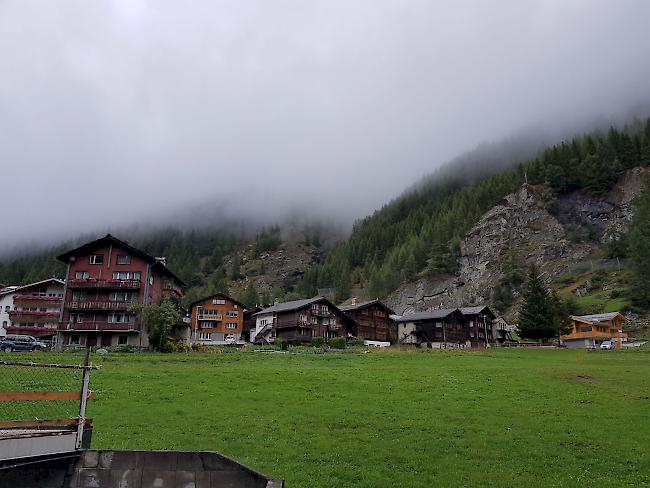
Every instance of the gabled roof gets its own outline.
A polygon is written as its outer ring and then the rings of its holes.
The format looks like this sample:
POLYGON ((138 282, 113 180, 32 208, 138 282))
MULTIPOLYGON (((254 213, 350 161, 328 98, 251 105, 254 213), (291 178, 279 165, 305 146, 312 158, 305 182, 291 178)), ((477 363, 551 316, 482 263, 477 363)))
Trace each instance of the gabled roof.
POLYGON ((218 297, 228 300, 236 304, 240 307, 245 310, 246 309, 246 305, 228 296, 223 293, 217 293, 212 295, 204 297, 200 299, 196 300, 189 304, 190 309, 196 305, 206 300, 211 299, 218 297))
POLYGON ((43 280, 25 285, 13 287, 9 287, 1 291, 0 294, 18 293, 32 289, 41 287, 47 284, 57 284, 62 286, 66 285, 64 281, 56 278, 48 278, 50 279, 43 280))
POLYGON ((338 307, 341 311, 347 312, 346 311, 360 310, 373 305, 377 305, 384 309, 389 315, 394 314, 394 311, 378 299, 374 299, 376 300, 371 300, 367 301, 359 302, 355 304, 342 305, 338 307))
POLYGON ((253 315, 258 315, 272 313, 284 312, 296 310, 302 308, 306 306, 320 301, 324 301, 335 308, 337 308, 330 302, 324 297, 320 296, 314 298, 297 300, 281 303, 272 306, 262 310, 253 315))
POLYGON ((482 305, 480 306, 466 307, 462 307, 459 309, 463 315, 477 315, 486 311, 492 318, 496 318, 496 316, 488 306, 482 305))
POLYGON ((119 239, 108 233, 106 236, 87 243, 77 248, 70 250, 63 254, 57 256, 57 259, 65 263, 69 262, 70 258, 80 255, 88 254, 98 247, 106 245, 115 245, 124 249, 132 255, 139 257, 156 268, 160 270, 161 273, 169 276, 181 285, 186 284, 177 276, 163 263, 159 260, 143 251, 132 246, 126 242, 119 239))
POLYGON ((615 317, 620 316, 622 317, 624 321, 626 320, 625 316, 618 312, 611 312, 609 313, 595 314, 589 315, 575 316, 571 316, 572 319, 582 322, 587 323, 597 323, 614 319, 615 317))
POLYGON ((455 313, 460 313, 460 310, 458 308, 448 309, 438 309, 430 311, 418 312, 413 313, 404 315, 395 319, 396 322, 410 322, 414 321, 425 320, 438 319, 445 318, 455 313))

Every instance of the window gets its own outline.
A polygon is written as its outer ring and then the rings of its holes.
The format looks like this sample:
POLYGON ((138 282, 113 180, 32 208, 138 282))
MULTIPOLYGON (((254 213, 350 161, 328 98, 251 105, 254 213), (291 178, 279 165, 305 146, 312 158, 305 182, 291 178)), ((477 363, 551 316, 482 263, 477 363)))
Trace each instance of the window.
POLYGON ((317 324, 318 322, 318 318, 316 317, 310 317, 312 318, 312 322, 313 324, 317 324))
POLYGON ((127 265, 131 263, 131 256, 127 255, 118 255, 117 258, 116 263, 119 265, 127 265))
POLYGON ((149 277, 149 285, 153 285, 154 281, 154 277, 153 275, 149 277))
POLYGON ((442 328, 442 322, 436 322, 435 326, 437 327, 435 328, 442 328))
POLYGON ((267 325, 268 323, 268 319, 261 319, 260 322, 260 326, 262 326, 262 327, 267 325))
POLYGON ((303 314, 302 313, 299 317, 299 321, 302 323, 306 323, 307 321, 307 315, 303 314))
POLYGON ((109 301, 118 302, 127 302, 132 300, 136 298, 136 294, 135 293, 127 292, 112 292, 109 296, 109 301))
POLYGON ((237 328, 237 324, 235 323, 226 323, 226 328, 229 329, 235 329, 237 328))
POLYGON ((108 315, 108 322, 111 323, 125 323, 129 321, 129 317, 127 314, 119 313, 112 313, 108 315))
POLYGON ((128 336, 124 335, 119 335, 118 338, 118 345, 126 345, 128 342, 128 336))
POLYGON ((132 273, 132 279, 135 280, 140 281, 141 277, 141 273, 142 272, 136 271, 132 273))
POLYGON ((87 271, 76 271, 75 275, 75 279, 88 279, 89 277, 89 272, 87 271))
POLYGON ((328 311, 329 313, 329 309, 327 305, 322 305, 321 308, 322 311, 327 313, 328 311))
POLYGON ((3 321, 3 327, 5 327, 9 324, 8 323, 7 321, 3 321))
POLYGON ((68 342, 72 345, 79 345, 80 343, 80 335, 74 334, 70 336, 70 342, 68 342))
POLYGON ((87 298, 87 292, 73 292, 72 297, 72 301, 85 301, 87 298))
POLYGON ((319 307, 319 305, 317 304, 312 304, 312 307, 311 307, 313 311, 318 311, 319 307))
POLYGON ((83 314, 79 313, 71 313, 70 315, 69 322, 72 323, 83 323, 83 314))
POLYGON ((211 340, 211 333, 209 332, 200 332, 199 335, 199 339, 202 340, 211 340))
POLYGON ((103 260, 104 256, 100 254, 95 254, 97 255, 90 255, 89 258, 89 263, 95 265, 99 265, 103 264, 103 260))
POLYGON ((10 310, 10 306, 5 306, 5 311, 7 314, 10 310))
POLYGON ((216 298, 212 300, 212 303, 216 305, 220 305, 225 304, 225 300, 224 299, 220 299, 216 298))
POLYGON ((237 317, 238 315, 238 311, 234 310, 231 310, 226 313, 226 316, 231 317, 237 317))
POLYGON ((201 321, 199 324, 200 328, 214 328, 214 322, 208 321, 201 321))

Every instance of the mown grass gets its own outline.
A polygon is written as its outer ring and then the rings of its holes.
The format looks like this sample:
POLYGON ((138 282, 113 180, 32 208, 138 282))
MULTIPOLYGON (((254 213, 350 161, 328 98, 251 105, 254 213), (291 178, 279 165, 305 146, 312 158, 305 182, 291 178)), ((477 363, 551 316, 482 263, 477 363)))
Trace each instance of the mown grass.
MULTIPOLYGON (((571 486, 639 486, 650 482, 650 351, 590 352, 570 350, 494 349, 483 352, 415 351, 379 351, 321 355, 230 352, 219 354, 114 354, 92 359, 102 366, 90 380, 97 395, 89 408, 95 424, 94 448, 145 449, 218 450, 268 474, 287 479, 287 487, 336 487, 571 486)), ((79 361, 79 356, 50 354, 41 358, 79 361)))

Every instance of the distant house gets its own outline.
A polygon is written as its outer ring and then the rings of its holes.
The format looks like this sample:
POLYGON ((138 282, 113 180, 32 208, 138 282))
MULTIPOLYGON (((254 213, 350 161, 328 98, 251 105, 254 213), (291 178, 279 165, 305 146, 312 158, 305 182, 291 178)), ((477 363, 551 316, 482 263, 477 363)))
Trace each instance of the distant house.
POLYGON ((398 342, 402 344, 416 344, 434 348, 455 347, 471 347, 466 330, 466 319, 458 308, 453 309, 438 309, 429 311, 407 314, 396 318, 398 342))
POLYGON ((395 343, 397 340, 397 326, 390 316, 395 313, 387 306, 377 299, 368 301, 360 301, 353 299, 351 303, 347 305, 342 305, 338 308, 350 319, 346 321, 345 327, 347 334, 365 340, 389 342, 395 343))
POLYGON ((191 342, 196 343, 220 345, 245 342, 242 336, 244 320, 245 305, 223 294, 219 293, 196 301, 191 304, 191 342))
POLYGON ((612 341, 617 348, 622 347, 622 342, 626 342, 628 335, 622 331, 622 325, 627 319, 619 312, 598 314, 578 316, 571 316, 572 322, 568 333, 560 336, 561 342, 569 348, 598 347, 604 341, 612 341))
POLYGON ((61 310, 64 288, 64 281, 52 278, 27 285, 7 287, 0 293, 0 337, 8 334, 29 335, 48 340, 54 340, 57 333, 57 327, 61 310))
POLYGON ((148 334, 138 317, 129 310, 131 304, 158 304, 165 299, 177 302, 183 295, 181 287, 185 284, 166 265, 164 258, 156 258, 114 237, 110 234, 58 256, 59 260, 67 264, 63 309, 60 318, 57 346, 126 346, 149 347, 148 334))
POLYGON ((255 306, 249 307, 244 311, 243 317, 243 321, 242 340, 245 342, 251 342, 251 333, 255 331, 255 327, 256 321, 255 314, 263 309, 256 305, 255 306))
POLYGON ((475 306, 458 308, 438 309, 422 312, 418 312, 396 317, 398 342, 404 344, 416 344, 434 348, 445 347, 485 347, 490 344, 503 342, 507 337, 507 332, 503 326, 495 323, 495 315, 488 306, 475 306))
POLYGON ((344 329, 343 325, 345 317, 341 311, 325 297, 315 297, 310 299, 297 300, 278 304, 262 310, 254 314, 256 321, 255 330, 251 330, 251 341, 260 343, 271 342, 277 338, 294 343, 309 343, 313 337, 322 337, 327 340, 335 337, 344 336, 344 329))
POLYGON ((475 306, 473 307, 463 307, 459 309, 466 320, 467 334, 472 347, 481 347, 494 342, 502 342, 506 340, 507 332, 495 322, 496 316, 488 306, 475 306))

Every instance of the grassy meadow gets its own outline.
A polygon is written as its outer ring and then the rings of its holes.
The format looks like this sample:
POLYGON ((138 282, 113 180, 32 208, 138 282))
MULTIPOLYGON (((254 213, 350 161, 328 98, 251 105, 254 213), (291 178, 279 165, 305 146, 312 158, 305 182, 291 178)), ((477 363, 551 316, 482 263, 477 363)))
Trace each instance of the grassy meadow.
MULTIPOLYGON (((114 354, 92 357, 102 368, 92 374, 91 385, 96 395, 89 408, 95 427, 93 442, 94 448, 139 449, 214 450, 227 454, 267 474, 286 479, 288 488, 378 487, 543 486, 639 486, 650 483, 650 350, 599 352, 528 349, 493 349, 486 351, 350 351, 340 354, 271 354, 248 351, 227 351, 209 354, 114 354)), ((81 355, 41 353, 38 360, 80 362, 81 355)), ((0 359, 25 359, 32 356, 2 354, 0 359)))

